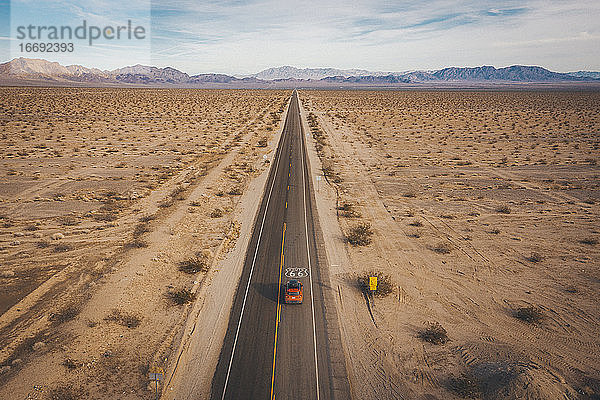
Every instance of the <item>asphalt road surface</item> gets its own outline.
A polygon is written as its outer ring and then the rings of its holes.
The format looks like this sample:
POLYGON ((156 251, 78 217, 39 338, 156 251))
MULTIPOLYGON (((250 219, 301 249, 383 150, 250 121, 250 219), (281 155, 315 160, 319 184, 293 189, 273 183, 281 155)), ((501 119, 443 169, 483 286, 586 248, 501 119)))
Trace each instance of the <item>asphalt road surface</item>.
POLYGON ((212 384, 211 399, 348 399, 350 395, 344 368, 340 369, 332 365, 343 365, 343 354, 338 341, 331 341, 331 306, 325 304, 327 286, 323 277, 327 276, 325 261, 317 253, 315 222, 313 218, 314 206, 303 129, 300 119, 297 93, 293 92, 282 135, 271 169, 246 255, 244 267, 233 305, 227 331, 212 384), (304 304, 283 304, 283 284, 290 278, 298 278, 304 285, 304 304))

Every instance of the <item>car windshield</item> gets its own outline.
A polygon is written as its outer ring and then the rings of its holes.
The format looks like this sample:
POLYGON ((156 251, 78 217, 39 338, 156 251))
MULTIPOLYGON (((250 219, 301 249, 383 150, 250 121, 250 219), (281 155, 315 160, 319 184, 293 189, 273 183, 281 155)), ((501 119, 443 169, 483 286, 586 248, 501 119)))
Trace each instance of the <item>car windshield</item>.
POLYGON ((300 282, 296 281, 289 281, 288 284, 288 289, 297 290, 299 290, 301 285, 300 282))

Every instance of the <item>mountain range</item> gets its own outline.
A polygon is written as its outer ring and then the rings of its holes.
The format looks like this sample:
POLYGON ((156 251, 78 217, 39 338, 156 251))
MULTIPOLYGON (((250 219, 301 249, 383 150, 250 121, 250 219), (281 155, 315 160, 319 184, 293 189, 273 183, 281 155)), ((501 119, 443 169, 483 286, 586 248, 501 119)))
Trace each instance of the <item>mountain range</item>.
POLYGON ((161 68, 151 66, 137 65, 111 70, 103 70, 76 65, 64 66, 58 63, 39 59, 17 58, 0 65, 0 85, 4 85, 117 86, 226 87, 262 87, 266 88, 287 87, 368 87, 377 86, 390 87, 401 86, 461 85, 474 84, 479 85, 533 83, 573 83, 584 82, 600 84, 600 72, 580 71, 569 73, 553 72, 538 66, 525 66, 517 65, 501 68, 491 66, 471 67, 466 68, 452 67, 433 71, 377 72, 359 69, 309 68, 300 69, 290 66, 285 66, 267 69, 255 74, 239 77, 222 74, 204 74, 190 75, 171 67, 161 68))

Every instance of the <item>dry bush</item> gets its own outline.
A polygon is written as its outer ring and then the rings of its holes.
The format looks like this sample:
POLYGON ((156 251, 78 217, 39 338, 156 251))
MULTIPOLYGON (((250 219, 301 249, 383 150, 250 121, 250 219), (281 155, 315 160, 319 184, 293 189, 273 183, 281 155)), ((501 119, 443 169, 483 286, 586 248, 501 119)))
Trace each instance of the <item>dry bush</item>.
POLYGON ((134 314, 129 313, 125 313, 117 309, 114 309, 109 316, 104 318, 105 321, 110 321, 115 322, 121 325, 132 329, 136 328, 140 325, 141 321, 140 317, 134 314))
POLYGON ((423 225, 423 223, 419 220, 415 220, 408 224, 411 226, 418 227, 422 227, 423 225))
POLYGON ((509 206, 507 205, 500 205, 494 210, 498 213, 506 214, 510 214, 511 212, 511 210, 509 206))
POLYGON ((39 230, 39 226, 38 226, 35 224, 31 224, 27 226, 24 229, 27 231, 35 231, 39 230))
POLYGON ((149 246, 148 242, 144 240, 139 238, 136 238, 126 244, 125 247, 130 248, 146 248, 149 246))
POLYGON ((372 241, 371 237, 373 234, 370 223, 366 222, 361 222, 351 227, 346 235, 346 237, 349 243, 354 246, 364 246, 369 245, 372 241))
POLYGON ((210 217, 213 218, 219 218, 223 216, 224 215, 224 211, 223 210, 219 208, 216 208, 211 212, 210 217))
POLYGON ((56 253, 71 251, 73 249, 72 245, 65 243, 61 243, 54 246, 53 251, 56 253))
POLYGON ((171 198, 167 199, 166 199, 158 203, 158 207, 163 208, 168 208, 174 205, 174 200, 171 198))
POLYGON ((374 294, 379 297, 384 297, 393 292, 394 286, 390 276, 380 271, 372 270, 358 277, 358 284, 362 291, 366 294, 370 294, 370 289, 369 285, 370 277, 377 277, 377 288, 374 294))
POLYGON ((597 245, 598 243, 598 239, 592 237, 588 237, 581 240, 580 241, 581 244, 592 245, 597 245))
POLYGON ((190 206, 195 207, 201 207, 203 204, 203 202, 199 200, 195 200, 190 202, 190 206))
POLYGON ((183 200, 184 198, 185 189, 183 186, 179 185, 170 193, 170 197, 173 199, 179 200, 183 200))
POLYGON ((357 210, 356 209, 355 205, 349 202, 345 202, 340 206, 339 205, 338 210, 341 211, 341 215, 348 218, 357 218, 361 216, 361 213, 357 210))
POLYGON ((134 229, 133 234, 133 236, 137 238, 145 233, 149 232, 150 230, 147 224, 143 223, 142 224, 138 224, 134 229))
POLYGON ((440 242, 435 245, 436 246, 431 247, 431 250, 439 254, 448 254, 450 253, 452 249, 450 245, 446 242, 440 242))
POLYGON ((55 313, 51 313, 48 319, 53 322, 58 323, 58 324, 67 322, 75 319, 81 310, 79 305, 75 303, 71 303, 66 305, 60 309, 55 313))
POLYGON ((418 337, 422 340, 436 345, 445 344, 449 339, 447 335, 447 331, 437 322, 429 324, 423 331, 419 332, 418 337))
POLYGON ((61 385, 53 389, 49 392, 49 400, 77 400, 81 398, 79 390, 75 390, 72 386, 61 385))
POLYGON ((462 398, 468 398, 475 399, 480 398, 482 394, 482 390, 480 382, 474 377, 470 375, 463 374, 459 377, 451 377, 448 382, 448 388, 457 395, 462 398))
POLYGON ((543 313, 541 309, 537 307, 533 306, 529 306, 527 307, 521 307, 516 310, 514 314, 515 318, 528 323, 536 323, 540 322, 543 318, 543 313))
POLYGON ((99 222, 111 222, 115 221, 118 217, 117 213, 98 213, 93 215, 94 220, 98 221, 99 222))
POLYGON ((208 262, 208 258, 204 256, 200 255, 181 262, 179 264, 179 270, 188 274, 195 274, 199 272, 207 272, 210 266, 208 262))
POLYGON ((74 226, 80 224, 80 219, 73 215, 67 215, 65 216, 64 216, 59 219, 59 223, 64 226, 74 226))
POLYGON ((76 361, 70 358, 66 358, 61 364, 70 370, 73 370, 79 367, 82 363, 76 361))
POLYGON ((243 191, 241 187, 240 186, 236 186, 232 188, 228 191, 228 194, 234 196, 238 196, 243 194, 243 191))
POLYGON ((41 240, 36 243, 36 246, 39 248, 48 248, 50 246, 50 242, 49 242, 45 240, 41 240))
POLYGON ((156 219, 156 216, 154 215, 147 215, 139 218, 139 221, 142 222, 149 222, 156 219))
POLYGON ((195 300, 196 296, 196 295, 189 290, 184 288, 174 292, 170 293, 170 296, 173 302, 178 305, 182 305, 186 304, 195 300))
POLYGON ((258 141, 257 146, 258 147, 267 147, 268 143, 268 139, 267 137, 263 137, 258 141))
POLYGON ((538 263, 542 261, 543 259, 543 258, 540 253, 534 252, 531 255, 525 259, 533 263, 538 263))

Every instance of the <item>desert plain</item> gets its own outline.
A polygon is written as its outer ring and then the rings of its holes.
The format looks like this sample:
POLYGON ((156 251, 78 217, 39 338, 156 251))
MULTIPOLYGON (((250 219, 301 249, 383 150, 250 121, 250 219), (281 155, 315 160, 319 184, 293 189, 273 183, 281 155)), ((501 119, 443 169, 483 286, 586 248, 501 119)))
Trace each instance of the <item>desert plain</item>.
MULTIPOLYGON (((583 90, 373 91, 300 90, 320 224, 323 232, 353 398, 360 399, 594 399, 600 395, 599 219, 600 187, 600 92, 583 90), (380 278, 381 292, 370 300, 358 282, 374 273, 380 278), (355 228, 362 227, 364 241, 352 241, 355 228)), ((261 197, 260 180, 269 168, 291 91, 82 88, 2 88, 0 100, 1 148, 0 201, 0 399, 154 398, 154 389, 147 379, 151 366, 172 368, 188 313, 201 287, 220 290, 209 282, 245 230, 252 226, 254 214, 243 208, 244 200, 261 197)))
POLYGON ((0 362, 1 368, 0 399, 37 398, 154 398, 154 387, 149 387, 148 370, 167 365, 181 335, 181 328, 195 294, 212 265, 235 245, 242 223, 235 212, 250 180, 268 169, 269 159, 290 92, 278 91, 250 91, 127 89, 1 88, 1 112, 0 269, 0 362))
POLYGON ((312 159, 320 165, 330 185, 321 185, 317 199, 331 266, 332 286, 339 292, 338 307, 355 398, 413 399, 483 398, 488 399, 596 399, 600 394, 600 305, 597 294, 600 288, 599 213, 600 191, 600 94, 596 91, 536 91, 311 91, 300 93, 316 149, 312 159), (357 282, 368 276, 378 276, 386 290, 368 306, 357 282))

